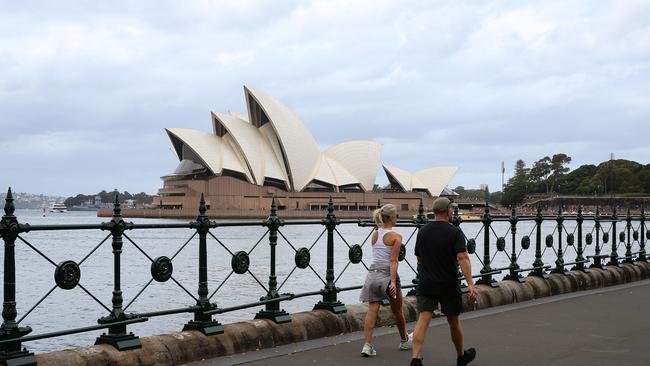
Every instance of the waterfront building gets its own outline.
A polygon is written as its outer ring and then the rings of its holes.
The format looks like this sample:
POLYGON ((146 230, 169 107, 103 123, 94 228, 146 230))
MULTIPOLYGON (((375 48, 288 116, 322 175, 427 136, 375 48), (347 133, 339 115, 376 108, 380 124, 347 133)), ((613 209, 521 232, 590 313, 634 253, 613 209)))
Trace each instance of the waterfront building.
POLYGON ((187 212, 187 215, 170 213, 164 216, 192 216, 196 214, 200 195, 204 193, 208 207, 218 217, 255 217, 267 214, 273 196, 284 217, 319 217, 326 207, 331 194, 337 211, 347 212, 347 217, 367 217, 362 211, 370 211, 387 202, 395 204, 400 211, 413 212, 417 210, 421 198, 426 206, 430 206, 433 199, 441 194, 458 167, 433 167, 411 172, 395 167, 382 165, 390 184, 380 190, 375 184, 377 173, 381 164, 381 144, 374 141, 347 141, 321 151, 314 137, 295 113, 274 97, 244 85, 247 116, 233 112, 212 114, 212 133, 186 128, 167 128, 166 131, 180 163, 172 173, 162 177, 163 185, 154 199, 154 207, 166 211, 187 212))

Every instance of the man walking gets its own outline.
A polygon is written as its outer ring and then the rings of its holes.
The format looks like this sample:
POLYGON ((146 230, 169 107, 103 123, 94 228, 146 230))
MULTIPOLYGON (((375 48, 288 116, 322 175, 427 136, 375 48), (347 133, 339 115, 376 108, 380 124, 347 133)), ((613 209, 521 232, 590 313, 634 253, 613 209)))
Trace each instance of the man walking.
POLYGON ((419 315, 413 334, 413 346, 411 366, 422 366, 422 347, 429 324, 435 308, 440 304, 442 313, 446 316, 450 331, 451 338, 457 354, 457 366, 463 366, 468 364, 477 356, 474 348, 464 349, 463 331, 459 317, 462 310, 461 293, 457 276, 457 266, 459 264, 469 289, 470 301, 476 302, 477 294, 472 278, 470 258, 467 252, 465 236, 459 228, 451 224, 454 204, 447 198, 442 197, 436 199, 433 204, 435 219, 421 228, 418 234, 415 249, 415 254, 418 260, 418 271, 417 304, 419 315))

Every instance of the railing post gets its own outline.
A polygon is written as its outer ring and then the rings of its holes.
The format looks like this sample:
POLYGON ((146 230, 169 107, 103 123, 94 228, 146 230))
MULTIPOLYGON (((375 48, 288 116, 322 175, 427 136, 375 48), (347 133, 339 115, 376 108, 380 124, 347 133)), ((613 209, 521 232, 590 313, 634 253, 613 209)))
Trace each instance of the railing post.
POLYGON ((627 237, 625 257, 624 263, 628 263, 630 264, 634 262, 634 260, 632 252, 631 233, 632 225, 632 220, 630 208, 628 206, 626 217, 626 225, 627 237))
POLYGON ((334 231, 339 222, 334 213, 332 197, 330 195, 329 199, 327 213, 326 217, 323 221, 327 231, 327 255, 326 284, 323 290, 323 299, 314 306, 314 310, 321 309, 327 310, 336 314, 348 312, 345 305, 337 299, 337 290, 334 281, 334 231))
POLYGON ((207 254, 207 237, 210 227, 210 220, 206 213, 207 209, 204 194, 202 193, 200 198, 199 207, 199 213, 196 220, 191 226, 195 227, 199 236, 199 264, 198 268, 199 272, 198 285, 198 296, 197 306, 200 308, 194 312, 194 319, 185 324, 183 328, 184 331, 191 330, 195 330, 207 335, 214 335, 223 333, 224 329, 220 323, 212 319, 212 315, 203 313, 206 311, 212 310, 216 307, 209 302, 208 293, 207 254))
POLYGON ((589 272, 585 267, 584 259, 583 236, 583 224, 584 220, 583 211, 582 205, 580 205, 578 209, 578 213, 576 219, 578 236, 577 241, 577 255, 575 261, 576 263, 572 269, 573 270, 577 270, 585 272, 589 272))
POLYGON ((537 212, 535 219, 536 227, 536 241, 535 260, 533 264, 534 269, 529 273, 529 276, 534 276, 543 278, 548 279, 549 275, 548 274, 543 267, 544 267, 544 263, 542 259, 542 238, 541 227, 544 220, 542 213, 541 207, 538 205, 537 212))
MULTIPOLYGON (((427 218, 424 212, 424 208, 422 199, 420 199, 418 210, 418 213, 415 220, 416 225, 418 232, 421 227, 427 223, 427 218)), ((417 271, 415 277, 411 282, 414 286, 407 294, 407 296, 417 296, 417 286, 419 282, 419 263, 416 267, 417 271)), ((455 217, 457 214, 457 207, 455 211, 455 217)))
POLYGON ((618 219, 617 212, 617 208, 618 207, 614 206, 611 218, 612 222, 611 249, 610 260, 606 265, 611 266, 619 267, 620 265, 618 259, 617 246, 618 244, 617 231, 616 231, 618 219))
MULTIPOLYGON (((459 265, 457 265, 457 274, 459 285, 461 292, 461 293, 465 293, 469 292, 468 286, 465 284, 463 284, 461 279, 463 276, 459 265)), ((453 212, 452 220, 451 222, 454 226, 459 227, 462 222, 462 220, 459 214, 459 211, 458 206, 455 206, 453 212)))
MULTIPOLYGON (((277 206, 274 196, 272 200, 270 216, 266 220, 265 225, 269 231, 270 263, 270 272, 268 284, 269 286, 267 295, 259 299, 261 300, 269 300, 280 297, 277 291, 276 262, 276 250, 279 227, 283 225, 282 221, 277 217, 277 206)), ((265 309, 261 310, 256 314, 255 319, 268 319, 278 324, 291 322, 291 316, 285 311, 280 309, 280 302, 266 303, 265 309)))
POLYGON ((25 366, 37 364, 33 353, 28 352, 26 348, 21 348, 20 338, 28 334, 32 331, 31 327, 19 327, 16 321, 17 312, 16 309, 16 288, 15 241, 18 236, 19 230, 19 226, 18 221, 14 214, 15 210, 11 188, 9 188, 5 199, 4 214, 0 222, 0 235, 4 242, 4 266, 3 270, 4 274, 3 308, 2 312, 3 322, 0 328, 0 339, 3 340, 16 338, 16 342, 7 344, 0 346, 0 363, 7 365, 25 366))
POLYGON ((593 258, 593 264, 589 268, 596 268, 603 269, 601 253, 600 240, 600 233, 601 229, 600 218, 600 207, 596 207, 596 213, 594 218, 595 224, 596 239, 595 248, 595 252, 593 258))
MULTIPOLYGON (((121 206, 119 202, 119 195, 116 190, 112 220, 105 226, 111 231, 112 239, 112 249, 114 260, 114 287, 112 297, 112 311, 108 316, 98 319, 98 323, 103 324, 109 324, 113 322, 131 319, 137 315, 124 313, 122 306, 123 302, 121 287, 121 256, 123 244, 123 234, 126 229, 126 224, 121 215, 121 206)), ((108 344, 120 351, 139 348, 141 347, 140 339, 131 332, 127 332, 127 324, 109 326, 108 333, 104 333, 96 339, 95 344, 108 344)))
POLYGON ((644 206, 641 206, 640 219, 640 227, 639 231, 640 239, 640 250, 638 256, 637 261, 641 261, 646 262, 647 260, 646 256, 645 241, 646 236, 645 223, 646 218, 645 213, 644 206))
POLYGON ((511 210, 511 215, 509 221, 511 225, 512 247, 511 258, 511 262, 509 268, 509 274, 504 277, 505 280, 510 280, 522 283, 524 282, 524 278, 521 275, 519 271, 520 267, 517 262, 516 243, 516 237, 518 217, 516 215, 516 210, 514 205, 511 210))
POLYGON ((556 266, 551 272, 565 275, 570 275, 570 272, 566 270, 564 266, 563 249, 563 232, 564 228, 563 224, 564 218, 562 212, 563 207, 561 203, 558 208, 558 213, 556 218, 557 226, 556 225, 558 236, 558 246, 557 257, 555 262, 556 266))
POLYGON ((492 220, 490 213, 489 205, 486 202, 484 214, 481 219, 484 226, 483 230, 484 232, 484 254, 483 267, 479 272, 484 275, 476 282, 479 284, 487 285, 491 287, 499 287, 498 282, 492 278, 492 274, 489 273, 493 271, 490 265, 490 228, 492 220))

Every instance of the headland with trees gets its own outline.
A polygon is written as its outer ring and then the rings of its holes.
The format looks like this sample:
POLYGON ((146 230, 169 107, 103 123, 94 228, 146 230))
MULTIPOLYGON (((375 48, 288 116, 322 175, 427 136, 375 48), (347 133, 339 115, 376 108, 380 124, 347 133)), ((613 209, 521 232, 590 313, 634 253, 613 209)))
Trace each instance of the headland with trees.
POLYGON ((620 202, 626 202, 626 206, 632 205, 636 207, 649 202, 650 192, 650 164, 644 165, 634 161, 619 159, 612 159, 596 165, 590 164, 583 165, 573 170, 570 169, 571 157, 564 153, 557 153, 550 157, 546 156, 534 162, 529 168, 524 160, 517 160, 514 167, 514 174, 508 181, 503 190, 500 201, 503 206, 522 206, 539 200, 554 201, 562 200, 571 204, 591 204, 598 205, 608 199, 612 205, 616 205, 620 202))

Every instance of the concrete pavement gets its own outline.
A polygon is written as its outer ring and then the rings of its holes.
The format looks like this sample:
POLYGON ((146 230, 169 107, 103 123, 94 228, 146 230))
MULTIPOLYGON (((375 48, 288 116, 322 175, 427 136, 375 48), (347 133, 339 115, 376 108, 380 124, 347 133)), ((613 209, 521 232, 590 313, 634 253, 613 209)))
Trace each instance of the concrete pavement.
MULTIPOLYGON (((550 365, 583 365, 587 366, 608 365, 650 365, 650 279, 617 286, 550 297, 467 313, 462 316, 466 339, 466 347, 472 346, 478 349, 478 357, 471 365, 550 365)), ((374 342, 378 355, 373 358, 360 358, 360 351, 363 344, 363 333, 359 332, 220 358, 191 364, 192 366, 257 365, 275 366, 282 365, 409 365, 411 351, 398 351, 399 335, 394 327, 376 329, 374 342)), ((437 318, 432 321, 425 344, 424 365, 455 365, 455 356, 444 318, 437 318)), ((411 330, 415 324, 408 324, 407 329, 411 330)))

